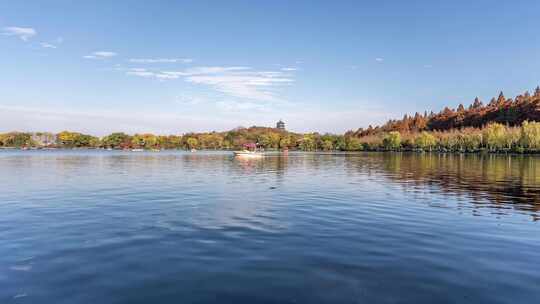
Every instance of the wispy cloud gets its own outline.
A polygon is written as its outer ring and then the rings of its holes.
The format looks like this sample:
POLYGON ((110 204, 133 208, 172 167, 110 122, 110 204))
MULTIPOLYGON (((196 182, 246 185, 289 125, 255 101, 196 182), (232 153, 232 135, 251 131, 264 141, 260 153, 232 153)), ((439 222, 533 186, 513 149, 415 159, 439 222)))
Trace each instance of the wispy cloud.
POLYGON ((138 68, 133 68, 126 72, 127 75, 129 75, 143 77, 150 78, 155 77, 155 73, 153 72, 147 71, 146 69, 138 68))
POLYGON ((431 68, 434 66, 430 64, 426 64, 422 67, 427 68, 431 68))
POLYGON ((105 59, 117 56, 117 53, 108 51, 96 51, 98 52, 93 52, 93 53, 89 55, 83 56, 83 58, 88 59, 105 59))
POLYGON ((282 72, 268 71, 258 71, 245 67, 203 67, 191 69, 187 71, 190 75, 186 77, 186 81, 196 84, 207 85, 211 87, 217 91, 234 97, 265 101, 275 101, 280 100, 272 89, 281 86, 293 83, 294 79, 288 75, 282 72))
POLYGON ((55 49, 58 47, 54 45, 49 43, 43 42, 39 44, 44 48, 50 48, 55 49))
POLYGON ((186 73, 189 75, 208 74, 217 74, 230 72, 234 72, 250 70, 252 69, 249 67, 238 66, 228 67, 214 66, 212 67, 196 67, 188 69, 186 73))
POLYGON ((128 62, 137 63, 145 63, 149 64, 154 63, 189 63, 193 62, 193 59, 187 58, 133 58, 128 60, 130 61, 128 62))
POLYGON ((275 89, 281 86, 288 85, 294 82, 292 76, 282 71, 258 71, 249 67, 235 66, 231 67, 215 66, 210 67, 197 67, 191 68, 181 71, 156 71, 138 68, 127 71, 127 75, 136 76, 161 80, 177 79, 181 78, 190 83, 209 86, 216 91, 233 97, 264 101, 279 101, 275 89))
POLYGON ((379 58, 375 58, 375 61, 379 62, 383 62, 384 60, 384 58, 383 58, 377 57, 379 58))
POLYGON ((283 71, 296 71, 299 69, 295 67, 286 67, 284 68, 280 69, 283 71))
POLYGON ((154 78, 159 80, 163 80, 178 79, 180 76, 180 74, 185 75, 185 73, 177 72, 169 72, 151 71, 144 68, 130 68, 126 73, 127 75, 148 78, 154 78))
POLYGON ((22 40, 26 42, 27 41, 32 37, 36 35, 37 35, 37 31, 33 28, 19 27, 5 27, 4 29, 3 27, 2 35, 9 36, 16 36, 20 38, 22 40))

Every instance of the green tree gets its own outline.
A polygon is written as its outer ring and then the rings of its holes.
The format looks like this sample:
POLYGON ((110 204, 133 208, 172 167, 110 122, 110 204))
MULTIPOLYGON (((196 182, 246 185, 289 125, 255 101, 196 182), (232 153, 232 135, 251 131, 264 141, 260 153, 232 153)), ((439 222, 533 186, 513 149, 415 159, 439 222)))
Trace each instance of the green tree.
POLYGON ((136 134, 132 137, 131 142, 131 146, 135 148, 143 148, 145 145, 144 136, 139 134, 136 134))
POLYGON ((322 146, 323 150, 328 151, 333 150, 333 142, 331 140, 327 139, 323 141, 322 146))
POLYGON ((34 144, 29 133, 15 132, 11 132, 13 133, 9 133, 2 135, 0 140, 2 141, 1 145, 7 147, 15 147, 17 148, 33 146, 34 144))
POLYGON ((169 135, 167 138, 165 145, 165 148, 172 149, 178 149, 182 147, 182 137, 180 136, 173 135, 169 135))
POLYGON ((74 147, 77 139, 78 139, 79 134, 77 133, 67 131, 63 131, 57 134, 57 141, 59 145, 67 147, 74 147))
POLYGON ((303 136, 303 137, 300 141, 300 142, 299 146, 301 150, 306 151, 312 151, 316 149, 315 140, 313 134, 307 134, 303 136))
POLYGON ((463 137, 463 144, 464 148, 468 151, 473 152, 477 150, 481 147, 482 143, 482 134, 478 133, 473 133, 469 134, 464 134, 463 137))
POLYGON ((484 129, 483 134, 484 143, 487 148, 491 151, 495 151, 502 150, 506 147, 507 143, 505 135, 506 135, 506 127, 503 125, 498 123, 494 123, 489 125, 484 129))
POLYGON ((532 122, 524 121, 521 127, 520 141, 520 145, 524 148, 530 150, 540 150, 540 122, 532 122))
POLYGON ((192 137, 191 137, 186 140, 187 147, 190 149, 197 149, 199 146, 199 142, 196 138, 192 137))
POLYGON ((392 131, 385 135, 383 139, 383 145, 385 149, 390 150, 399 150, 401 146, 401 137, 400 133, 396 131, 392 131))
POLYGON ((124 148, 130 145, 131 141, 131 136, 128 135, 124 133, 118 132, 117 133, 113 133, 104 137, 101 142, 104 147, 108 148, 112 148, 116 149, 120 148, 124 148))
POLYGON ((291 138, 288 136, 281 138, 279 145, 280 148, 283 149, 288 149, 292 144, 291 138))
POLYGON ((359 139, 355 137, 350 136, 345 138, 345 150, 350 151, 357 151, 362 150, 362 146, 359 139))
POLYGON ((279 146, 281 139, 281 134, 276 132, 271 132, 268 137, 269 137, 270 147, 275 149, 279 148, 279 146))
POLYGON ((75 145, 78 147, 90 147, 92 148, 99 147, 100 143, 100 142, 99 138, 90 135, 80 134, 76 139, 75 145))
POLYGON ((431 134, 425 131, 423 131, 415 140, 415 146, 420 149, 425 150, 431 151, 436 145, 437 143, 437 139, 431 134))
POLYGON ((335 143, 335 147, 333 147, 337 150, 343 151, 347 149, 347 145, 344 136, 337 136, 335 143))
POLYGON ((267 148, 271 147, 271 139, 269 135, 267 134, 260 134, 258 137, 257 142, 265 148, 267 148))

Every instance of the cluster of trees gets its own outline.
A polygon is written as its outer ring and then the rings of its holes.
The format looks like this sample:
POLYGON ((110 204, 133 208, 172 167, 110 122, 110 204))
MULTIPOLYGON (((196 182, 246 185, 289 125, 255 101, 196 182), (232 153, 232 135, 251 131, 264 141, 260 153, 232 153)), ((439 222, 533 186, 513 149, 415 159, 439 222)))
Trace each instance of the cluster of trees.
POLYGON ((79 133, 75 132, 64 131, 57 134, 56 138, 56 142, 58 146, 69 148, 82 147, 95 147, 99 146, 100 142, 99 138, 89 135, 79 133))
POLYGON ((64 131, 57 134, 43 133, 27 133, 13 132, 0 135, 0 147, 41 147, 46 146, 64 148, 160 149, 238 149, 249 143, 256 143, 266 149, 293 149, 305 151, 333 150, 348 151, 399 151, 406 150, 472 152, 482 151, 497 152, 540 152, 540 121, 540 105, 540 86, 532 95, 526 92, 513 99, 506 99, 502 92, 488 104, 484 105, 478 98, 466 109, 462 104, 455 109, 446 108, 438 113, 417 113, 413 116, 406 115, 400 120, 391 120, 380 126, 346 132, 344 135, 312 133, 302 134, 290 132, 281 129, 261 127, 239 128, 224 132, 189 133, 182 135, 161 136, 152 134, 137 134, 113 133, 102 138, 75 132, 64 131))
POLYGON ((427 111, 422 114, 417 112, 414 116, 406 115, 400 120, 391 120, 381 126, 374 127, 370 126, 365 129, 361 128, 354 132, 354 136, 366 136, 386 132, 397 131, 401 133, 418 132, 426 130, 429 131, 439 131, 463 128, 469 127, 480 128, 490 123, 495 122, 511 126, 519 126, 525 121, 540 121, 540 86, 535 89, 534 94, 530 94, 528 91, 514 98, 506 98, 502 91, 497 98, 492 98, 490 102, 486 105, 477 97, 467 108, 461 104, 455 109, 451 109, 446 107, 438 113, 428 113, 427 111))
POLYGON ((123 133, 113 133, 101 138, 76 132, 63 131, 57 134, 43 133, 26 133, 16 132, 0 134, 0 147, 44 147, 67 148, 102 148, 125 149, 239 149, 249 143, 255 143, 266 149, 295 149, 307 151, 326 150, 360 150, 361 146, 357 138, 350 136, 346 137, 342 135, 326 134, 322 135, 317 133, 300 134, 274 128, 258 127, 238 128, 224 132, 189 133, 182 135, 174 135, 162 136, 151 134, 140 134, 130 135, 123 133), (47 139, 54 136, 54 140, 43 140, 43 134, 48 134, 47 139))
POLYGON ((30 134, 26 133, 14 132, 10 132, 12 133, 7 133, 1 134, 0 132, 0 147, 21 147, 28 146, 32 143, 31 136, 30 134))
POLYGON ((507 99, 502 92, 485 106, 478 98, 466 109, 461 103, 456 109, 445 108, 438 113, 417 113, 413 116, 406 115, 400 120, 391 120, 381 126, 374 127, 370 126, 366 129, 346 132, 345 137, 356 137, 364 150, 414 150, 476 152, 480 151, 501 152, 540 152, 540 124, 534 121, 540 121, 540 87, 537 87, 532 95, 526 92, 514 98, 507 99))
MULTIPOLYGON (((271 128, 256 127, 246 128, 239 128, 226 132, 194 133, 179 135, 159 136, 151 134, 140 134, 130 135, 123 133, 114 133, 100 138, 75 132, 63 131, 53 136, 57 139, 45 146, 61 148, 97 148, 132 149, 239 149, 248 143, 257 143, 265 149, 287 149, 307 151, 430 151, 449 152, 540 152, 540 122, 533 122, 525 121, 519 126, 511 126, 498 123, 492 123, 482 128, 476 128, 472 127, 439 131, 402 132, 396 131, 384 132, 363 136, 355 136, 353 131, 343 135, 311 133, 299 134, 271 128)), ((38 136, 34 133, 13 133, 0 134, 0 147, 37 147, 44 146, 41 141, 47 133, 42 133, 38 136)), ((52 133, 44 138, 50 138, 52 133)))
POLYGON ((397 131, 385 132, 378 134, 360 137, 358 140, 363 150, 388 151, 428 151, 451 152, 481 152, 479 151, 506 153, 511 152, 522 153, 526 152, 531 153, 535 153, 540 152, 540 122, 534 122, 524 121, 521 126, 510 126, 498 123, 493 123, 489 124, 483 128, 475 128, 471 127, 459 129, 453 129, 445 131, 428 131, 401 133, 397 131))

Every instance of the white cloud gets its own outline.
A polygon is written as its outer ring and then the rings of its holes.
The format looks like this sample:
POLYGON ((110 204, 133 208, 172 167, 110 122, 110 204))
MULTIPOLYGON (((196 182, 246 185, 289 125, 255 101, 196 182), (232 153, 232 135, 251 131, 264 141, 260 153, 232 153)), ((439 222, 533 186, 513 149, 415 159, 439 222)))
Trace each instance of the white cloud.
POLYGON ((182 76, 185 76, 189 75, 189 74, 185 72, 175 71, 161 71, 160 74, 169 76, 169 79, 177 79, 182 76))
POLYGON ((55 49, 58 47, 49 43, 42 42, 42 43, 39 44, 44 48, 51 48, 55 49))
POLYGON ((197 67, 188 69, 186 72, 188 75, 207 74, 214 74, 230 72, 250 70, 252 68, 248 67, 237 66, 229 67, 217 67, 213 66, 215 67, 197 67))
POLYGON ((8 36, 16 36, 20 38, 21 40, 26 41, 37 34, 37 32, 34 28, 16 27, 4 27, 3 30, 2 34, 8 36))
POLYGON ((176 79, 179 77, 175 75, 171 75, 163 73, 157 73, 156 75, 155 73, 155 77, 159 80, 163 80, 176 79))
POLYGON ((208 85, 217 91, 233 97, 264 101, 280 101, 272 89, 277 87, 293 83, 295 80, 281 72, 267 71, 256 71, 249 68, 241 67, 234 67, 230 68, 222 67, 203 67, 188 71, 191 75, 186 77, 186 81, 197 84, 208 85))
POLYGON ((113 57, 117 55, 115 52, 103 51, 100 51, 92 53, 97 56, 104 57, 113 57))
POLYGON ((128 60, 130 61, 128 62, 137 63, 149 63, 147 64, 154 63, 178 63, 176 62, 185 63, 189 63, 193 62, 193 59, 187 58, 133 58, 128 60))
POLYGON ((379 62, 383 62, 385 60, 382 58, 375 58, 375 61, 379 62))
POLYGON ((178 72, 159 72, 150 71, 144 68, 131 68, 125 73, 128 75, 133 76, 137 76, 147 78, 154 78, 160 80, 164 80, 175 79, 179 78, 178 72))
POLYGON ((426 64, 425 66, 424 64, 424 68, 430 68, 434 67, 430 64, 426 64))
POLYGON ((83 58, 88 59, 104 59, 111 58, 117 56, 117 53, 108 51, 96 51, 98 52, 94 52, 90 55, 87 55, 83 56, 83 58))
POLYGON ((291 67, 287 67, 280 69, 283 71, 297 71, 298 69, 299 68, 291 67))
POLYGON ((155 73, 147 71, 129 71, 125 74, 134 76, 145 77, 150 78, 155 77, 155 73))
POLYGON ((126 73, 127 75, 158 79, 159 80, 168 80, 181 78, 190 83, 209 86, 216 91, 233 97, 264 101, 281 101, 276 95, 275 89, 282 86, 291 84, 295 81, 291 76, 281 71, 257 71, 249 67, 237 66, 229 67, 214 66, 210 67, 197 67, 191 68, 181 71, 154 71, 143 69, 131 69, 126 73))

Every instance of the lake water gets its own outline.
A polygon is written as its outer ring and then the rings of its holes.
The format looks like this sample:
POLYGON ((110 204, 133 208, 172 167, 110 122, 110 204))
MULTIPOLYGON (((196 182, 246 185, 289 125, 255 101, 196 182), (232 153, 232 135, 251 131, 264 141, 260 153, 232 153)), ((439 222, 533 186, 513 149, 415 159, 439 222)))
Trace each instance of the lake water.
POLYGON ((104 151, 0 151, 0 303, 418 303, 538 303, 540 297, 540 157, 513 156, 361 153, 357 154, 318 154, 300 153, 247 160, 236 159, 227 152, 183 152, 139 153, 104 151))

